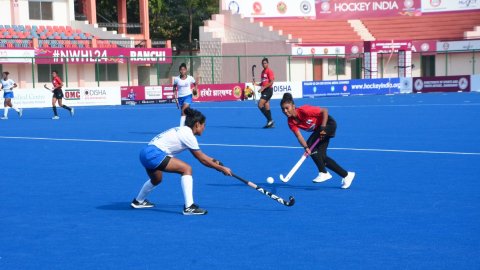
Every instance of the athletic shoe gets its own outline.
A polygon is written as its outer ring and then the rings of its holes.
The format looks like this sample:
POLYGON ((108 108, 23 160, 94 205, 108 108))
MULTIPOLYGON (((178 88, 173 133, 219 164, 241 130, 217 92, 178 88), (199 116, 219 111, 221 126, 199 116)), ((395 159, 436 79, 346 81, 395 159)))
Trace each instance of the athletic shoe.
POLYGON ((353 172, 348 172, 348 173, 346 177, 342 179, 342 184, 341 188, 344 189, 348 189, 352 183, 353 179, 354 181, 355 173, 353 172))
POLYGON ((23 113, 23 109, 21 108, 19 108, 18 114, 20 118, 22 117, 23 113))
POLYGON ((53 119, 51 120, 57 120, 61 118, 59 116, 55 116, 51 118, 53 119))
POLYGON ((73 118, 74 114, 74 108, 71 108, 70 113, 70 114, 73 118))
POLYGON ((134 198, 131 204, 131 207, 134 208, 138 209, 145 208, 151 208, 155 206, 155 205, 147 200, 145 200, 141 203, 139 202, 135 199, 134 198))
POLYGON ((1 117, 0 119, 3 120, 8 120, 8 117, 1 117))
POLYGON ((267 123, 263 128, 273 128, 274 126, 274 121, 272 120, 268 122, 267 123))
POLYGON ((183 215, 203 215, 207 214, 207 210, 199 208, 199 206, 194 204, 192 204, 192 205, 186 208, 184 207, 183 211, 183 215))
POLYGON ((327 171, 326 173, 320 172, 318 176, 315 179, 311 180, 315 183, 320 183, 328 180, 332 178, 332 175, 327 171))

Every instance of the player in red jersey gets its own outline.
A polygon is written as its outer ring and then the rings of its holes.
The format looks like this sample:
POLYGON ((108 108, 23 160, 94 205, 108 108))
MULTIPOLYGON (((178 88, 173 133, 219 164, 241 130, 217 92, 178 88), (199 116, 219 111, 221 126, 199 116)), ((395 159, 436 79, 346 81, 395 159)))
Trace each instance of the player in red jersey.
POLYGON ((273 94, 274 73, 269 67, 269 63, 267 58, 263 58, 262 63, 263 69, 261 73, 261 82, 256 84, 253 80, 253 85, 262 86, 258 91, 262 94, 259 102, 258 107, 267 119, 267 123, 263 128, 274 128, 274 122, 271 115, 270 106, 270 100, 273 94))
POLYGON ((337 125, 335 120, 328 113, 328 109, 308 105, 304 105, 297 108, 294 103, 291 93, 285 93, 281 101, 281 107, 283 112, 288 118, 288 125, 297 138, 299 142, 311 156, 319 171, 318 176, 313 181, 315 184, 329 180, 332 176, 326 169, 330 169, 343 178, 341 188, 345 189, 349 188, 355 176, 355 172, 347 172, 331 158, 326 154, 330 138, 334 138, 337 125), (306 142, 302 135, 300 129, 307 131, 312 133, 306 142), (309 145, 311 145, 319 138, 321 139, 314 149, 309 149, 309 145))
POLYGON ((54 117, 51 118, 54 120, 60 119, 57 113, 56 103, 58 102, 59 106, 69 111, 71 116, 75 115, 74 114, 74 108, 72 108, 62 104, 63 93, 62 89, 63 85, 63 83, 59 76, 58 77, 58 72, 55 70, 53 70, 52 73, 53 96, 52 97, 52 108, 54 113, 54 117))

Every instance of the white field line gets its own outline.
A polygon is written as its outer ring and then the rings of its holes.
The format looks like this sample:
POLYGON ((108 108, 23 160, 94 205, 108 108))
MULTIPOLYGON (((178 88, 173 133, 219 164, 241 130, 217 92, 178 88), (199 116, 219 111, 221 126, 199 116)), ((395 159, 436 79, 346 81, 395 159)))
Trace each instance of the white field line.
MULTIPOLYGON (((480 156, 480 152, 463 152, 441 151, 413 150, 391 149, 363 148, 337 148, 333 147, 328 150, 354 151, 377 152, 410 153, 425 154, 434 154, 457 155, 476 155, 480 156)), ((144 141, 133 141, 111 140, 89 139, 65 138, 57 138, 35 137, 2 136, 0 136, 0 139, 33 140, 56 141, 84 142, 112 143, 129 144, 144 144, 149 143, 144 141)), ((287 146, 265 145, 258 145, 236 144, 211 144, 205 143, 199 145, 206 146, 231 147, 256 148, 266 148, 289 149, 301 149, 301 147, 295 146, 287 146)))

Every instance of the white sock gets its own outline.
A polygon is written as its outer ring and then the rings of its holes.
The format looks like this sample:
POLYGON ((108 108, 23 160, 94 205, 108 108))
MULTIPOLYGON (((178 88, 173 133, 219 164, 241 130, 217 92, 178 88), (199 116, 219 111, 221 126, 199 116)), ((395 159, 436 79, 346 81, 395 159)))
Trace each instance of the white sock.
POLYGON ((151 182, 150 179, 146 181, 143 186, 136 198, 137 201, 141 203, 145 200, 145 199, 151 192, 155 187, 151 182))
POLYGON ((185 122, 186 116, 181 116, 180 122, 180 126, 184 126, 185 122))
POLYGON ((4 108, 4 117, 7 117, 8 116, 8 112, 9 108, 10 107, 6 106, 4 108))
POLYGON ((185 203, 185 207, 189 207, 190 206, 194 203, 193 198, 193 177, 190 175, 183 175, 181 178, 181 183, 184 196, 185 203))
POLYGON ((17 112, 19 112, 19 110, 16 106, 12 105, 12 109, 13 109, 17 112))

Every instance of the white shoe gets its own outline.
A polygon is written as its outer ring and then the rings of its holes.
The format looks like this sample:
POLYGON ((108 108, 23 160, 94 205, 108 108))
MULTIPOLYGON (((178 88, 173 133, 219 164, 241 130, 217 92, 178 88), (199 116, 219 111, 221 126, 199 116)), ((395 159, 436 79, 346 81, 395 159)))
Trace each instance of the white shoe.
POLYGON ((55 116, 51 118, 53 119, 51 120, 57 120, 61 118, 59 116, 55 116))
POLYGON ((318 176, 315 179, 311 180, 315 183, 320 183, 328 180, 332 178, 332 175, 327 171, 326 173, 320 172, 318 176))
POLYGON ((346 177, 342 179, 342 184, 341 188, 344 189, 348 189, 352 183, 353 179, 354 181, 355 173, 353 172, 348 172, 348 173, 346 177))
POLYGON ((19 117, 21 118, 23 114, 23 110, 21 107, 18 112, 19 117))
POLYGON ((3 117, 0 118, 2 120, 8 120, 8 117, 5 116, 3 117))
POLYGON ((72 106, 70 113, 70 114, 73 118, 74 114, 74 109, 72 106))

